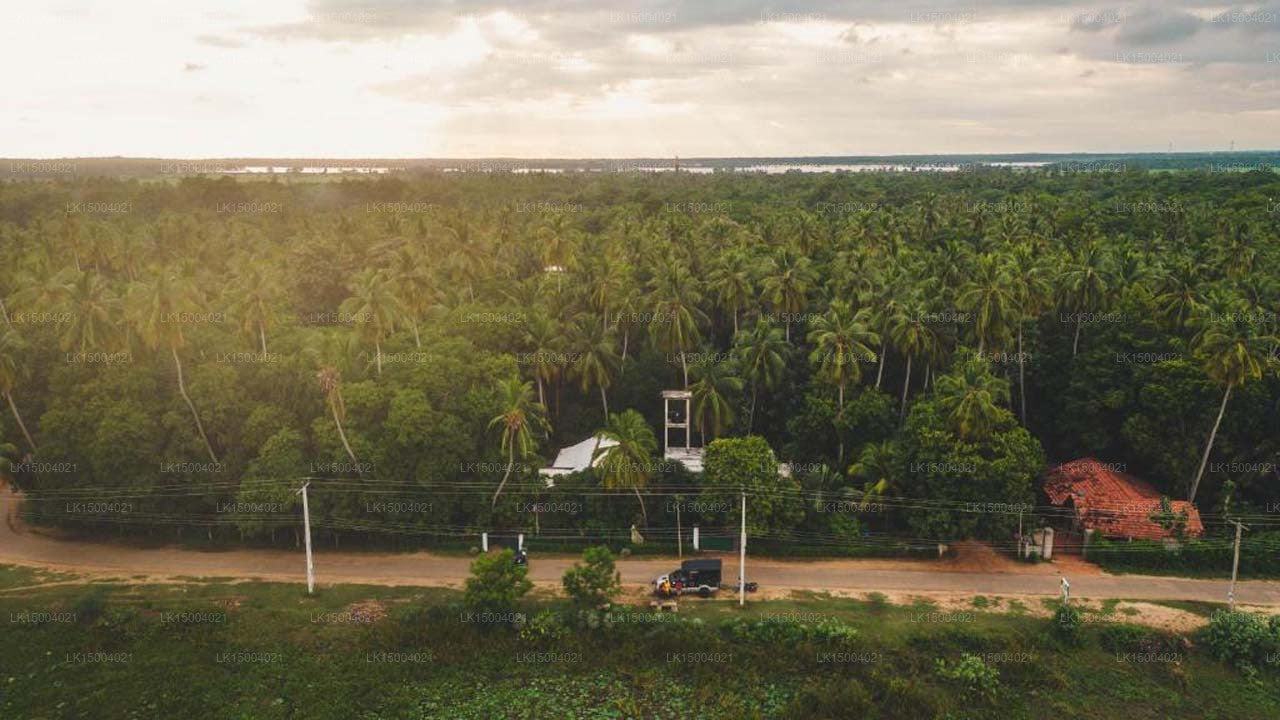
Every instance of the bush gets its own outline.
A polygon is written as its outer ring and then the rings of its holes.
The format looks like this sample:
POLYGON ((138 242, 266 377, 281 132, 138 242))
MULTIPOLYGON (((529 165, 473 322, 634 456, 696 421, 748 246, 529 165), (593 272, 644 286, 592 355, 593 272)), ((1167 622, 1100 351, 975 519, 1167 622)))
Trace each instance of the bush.
POLYGON ((487 553, 476 558, 471 565, 471 576, 466 580, 464 597, 467 607, 477 611, 498 613, 511 611, 519 600, 532 588, 532 584, 527 578, 527 566, 515 564, 513 550, 504 549, 500 551, 487 553))
POLYGON ((1266 656, 1280 649, 1280 621, 1273 617, 1265 623, 1261 616, 1250 613, 1219 610, 1212 617, 1203 635, 1206 644, 1214 656, 1241 669, 1249 670, 1266 661, 1266 656))
POLYGON ((612 553, 607 547, 599 546, 584 550, 582 563, 576 563, 565 572, 562 582, 566 593, 574 604, 583 608, 596 608, 609 603, 621 590, 620 574, 616 569, 612 553))
POLYGON ((75 617, 76 621, 91 625, 101 616, 106 605, 106 592, 100 587, 95 587, 78 597, 72 605, 71 610, 75 617))
POLYGON ((532 641, 544 640, 555 641, 561 639, 569 632, 559 614, 549 610, 543 610, 534 615, 520 630, 520 637, 525 640, 532 641))
POLYGON ((944 679, 964 687, 966 694, 988 700, 993 699, 999 687, 999 673, 997 669, 987 664, 981 657, 965 652, 957 662, 949 663, 942 659, 936 660, 936 673, 944 679))
POLYGON ((1082 613, 1071 604, 1064 603, 1059 606, 1053 615, 1051 631, 1054 638, 1069 646, 1078 646, 1083 644, 1083 635, 1082 631, 1083 621, 1082 613))

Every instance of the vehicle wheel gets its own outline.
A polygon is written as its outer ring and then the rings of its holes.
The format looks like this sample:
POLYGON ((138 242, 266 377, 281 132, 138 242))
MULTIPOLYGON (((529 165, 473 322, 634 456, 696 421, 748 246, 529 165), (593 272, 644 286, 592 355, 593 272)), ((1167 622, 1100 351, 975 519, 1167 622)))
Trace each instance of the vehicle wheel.
POLYGON ((710 597, 711 593, 711 588, 704 586, 699 588, 698 592, 699 596, 705 598, 710 597))

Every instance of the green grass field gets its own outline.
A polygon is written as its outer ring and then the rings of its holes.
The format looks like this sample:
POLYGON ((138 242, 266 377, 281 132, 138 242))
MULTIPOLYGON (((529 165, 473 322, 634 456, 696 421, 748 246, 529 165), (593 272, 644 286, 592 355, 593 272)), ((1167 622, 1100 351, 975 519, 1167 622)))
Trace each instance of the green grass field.
POLYGON ((965 611, 941 610, 925 602, 905 606, 808 594, 788 600, 751 602, 744 611, 729 601, 684 601, 677 615, 650 615, 647 608, 630 608, 593 627, 539 625, 538 616, 575 617, 560 598, 530 597, 520 609, 530 619, 523 632, 509 623, 464 613, 456 590, 351 586, 321 589, 311 598, 297 585, 214 582, 166 585, 74 584, 28 587, 63 579, 0 566, 0 613, 5 629, 0 657, 0 718, 632 718, 878 717, 883 718, 1259 718, 1280 716, 1280 675, 1274 665, 1249 678, 1208 656, 1196 640, 1146 633, 1166 651, 1124 653, 1102 648, 1097 623, 1087 626, 1084 646, 1066 649, 1049 638, 1049 621, 988 597, 965 611), (999 674, 995 689, 983 692, 938 673, 938 660, 953 661, 972 653, 999 674), (831 624, 856 629, 856 637, 796 636, 793 627, 831 624), (741 617, 770 620, 748 638, 723 625, 741 617))

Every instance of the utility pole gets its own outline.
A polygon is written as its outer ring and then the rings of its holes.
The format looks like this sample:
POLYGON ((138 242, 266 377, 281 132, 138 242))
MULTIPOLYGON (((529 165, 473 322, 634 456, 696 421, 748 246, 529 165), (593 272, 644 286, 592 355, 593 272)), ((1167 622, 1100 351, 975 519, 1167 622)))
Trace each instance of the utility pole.
POLYGON ((683 557, 683 553, 681 515, 681 507, 680 509, 681 500, 680 495, 676 495, 677 530, 678 550, 678 555, 681 560, 683 557))
POLYGON ((308 595, 313 594, 314 590, 314 573, 310 527, 308 497, 307 490, 310 482, 306 482, 296 494, 301 494, 303 507, 307 581, 308 595))
POLYGON ((1236 527, 1233 563, 1231 582, 1228 594, 1228 606, 1229 612, 1234 612, 1235 598, 1235 589, 1237 578, 1242 530, 1246 529, 1238 519, 1231 521, 1236 527))
POLYGON ((745 492, 741 494, 741 522, 740 545, 740 564, 739 593, 740 607, 745 605, 745 568, 746 546, 746 528, 745 515, 746 511, 745 492))

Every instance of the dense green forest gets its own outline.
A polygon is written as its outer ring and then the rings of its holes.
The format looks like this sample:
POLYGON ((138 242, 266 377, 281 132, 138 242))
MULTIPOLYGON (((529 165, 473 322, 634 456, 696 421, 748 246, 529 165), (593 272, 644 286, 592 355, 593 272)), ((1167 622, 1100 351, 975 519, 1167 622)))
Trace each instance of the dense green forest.
POLYGON ((1088 172, 975 169, 956 173, 760 174, 715 173, 409 174, 315 182, 194 177, 153 181, 77 177, 0 183, 2 437, 11 472, 35 520, 96 530, 293 543, 298 486, 310 477, 314 528, 331 543, 392 538, 473 544, 480 529, 515 529, 563 538, 625 538, 632 524, 659 540, 672 538, 677 520, 729 529, 737 520, 731 491, 753 490, 752 532, 765 539, 804 547, 888 547, 896 539, 1009 538, 1019 514, 999 510, 1039 505, 1038 478, 1048 464, 1093 454, 1214 515, 1272 515, 1280 506, 1280 328, 1280 177, 1271 172, 1088 172), (662 460, 662 390, 691 389, 695 445, 710 444, 703 476, 662 460), (535 474, 559 449, 601 431, 618 442, 596 469, 545 484, 535 474), (772 472, 774 460, 792 463, 790 477, 772 472))

